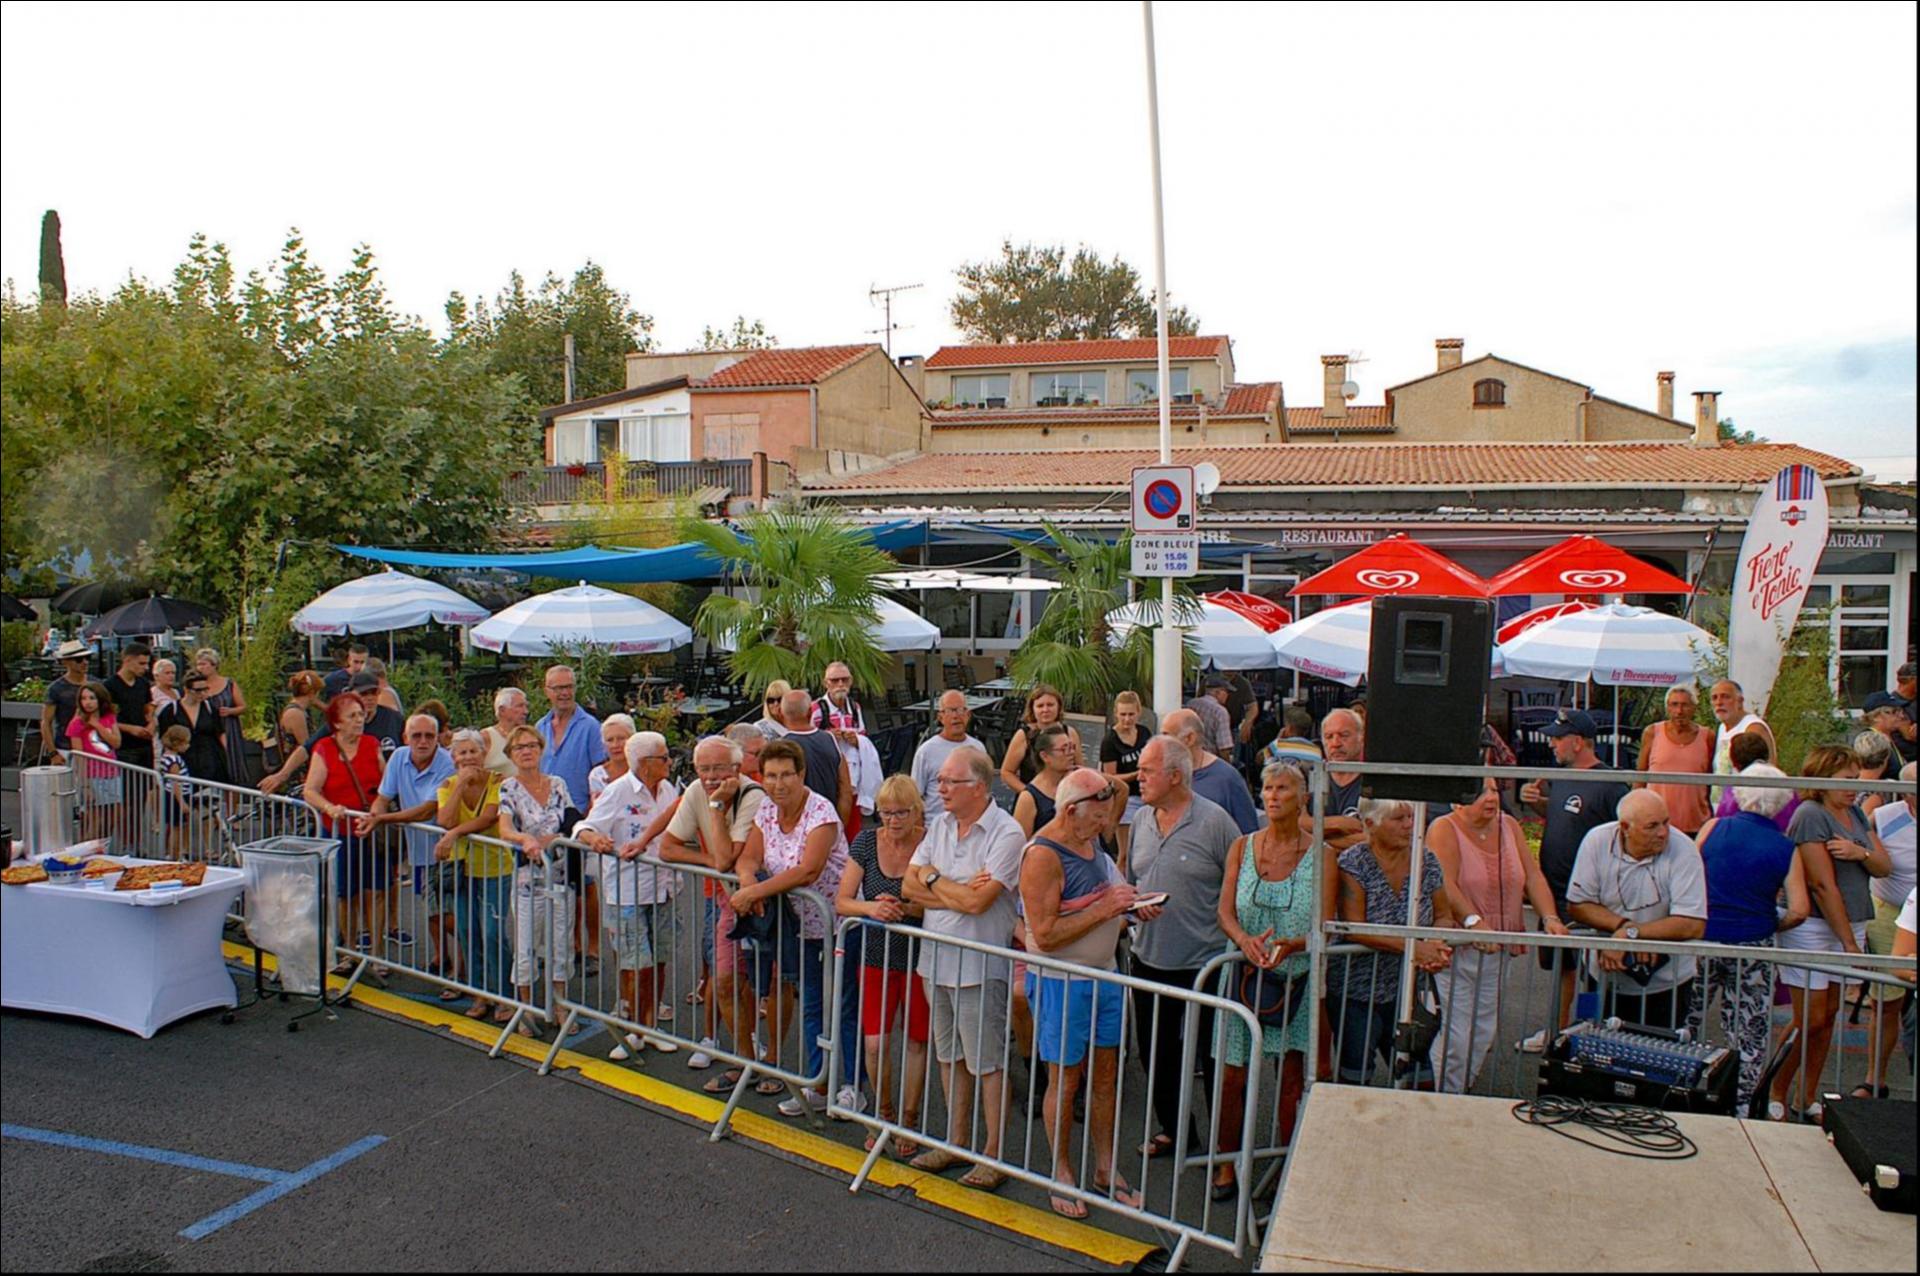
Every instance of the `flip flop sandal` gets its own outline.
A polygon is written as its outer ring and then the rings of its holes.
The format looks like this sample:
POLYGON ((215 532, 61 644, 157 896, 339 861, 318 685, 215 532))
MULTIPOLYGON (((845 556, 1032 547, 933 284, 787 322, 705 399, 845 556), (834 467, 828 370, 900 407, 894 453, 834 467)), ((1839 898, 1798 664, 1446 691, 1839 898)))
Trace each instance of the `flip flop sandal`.
POLYGON ((755 1083, 754 1090, 756 1094, 764 1096, 772 1096, 784 1093, 787 1089, 786 1084, 776 1079, 768 1078, 755 1083))
POLYGON ((1151 1159, 1157 1159, 1171 1154, 1174 1148, 1174 1141, 1172 1137, 1164 1134, 1156 1134, 1147 1142, 1141 1145, 1139 1150, 1142 1156, 1151 1159))
POLYGON ((1062 1217, 1071 1220, 1084 1220, 1088 1214, 1087 1206, 1076 1199, 1049 1195, 1049 1205, 1053 1212, 1062 1217))
POLYGON ((960 1178, 959 1182, 963 1185, 983 1191, 996 1191, 1007 1182, 1007 1175, 985 1164, 976 1164, 974 1168, 960 1178))
POLYGON ((488 1015, 488 1008, 483 1001, 476 1001, 465 1013, 465 1017, 477 1020, 485 1020, 488 1015))
POLYGON ((1095 1190, 1106 1194, 1118 1204, 1138 1209, 1144 1205, 1144 1193, 1125 1184, 1117 1186, 1095 1183, 1095 1190))
POLYGON ((740 1073, 735 1070, 710 1079, 702 1085, 701 1089, 708 1094, 721 1095, 730 1094, 740 1079, 740 1073))
POLYGON ((443 1002, 455 1002, 461 999, 465 995, 453 988, 442 988, 438 995, 438 999, 443 1002))

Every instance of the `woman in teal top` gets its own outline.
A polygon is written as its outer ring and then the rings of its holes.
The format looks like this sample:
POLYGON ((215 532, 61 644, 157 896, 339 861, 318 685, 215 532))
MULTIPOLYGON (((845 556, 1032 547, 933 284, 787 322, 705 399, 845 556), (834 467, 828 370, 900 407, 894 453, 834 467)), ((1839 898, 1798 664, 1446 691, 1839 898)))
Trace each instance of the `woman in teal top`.
MULTIPOLYGON (((1304 771, 1293 760, 1271 762, 1262 773, 1262 796, 1266 826, 1237 840, 1228 853, 1218 913, 1221 927, 1245 960, 1227 967, 1231 983, 1226 995, 1233 996, 1248 965, 1267 971, 1263 979, 1293 986, 1282 1024, 1261 1027, 1261 1059, 1281 1058, 1279 1111, 1282 1145, 1289 1144, 1303 1086, 1304 1058, 1314 1023, 1304 976, 1310 966, 1306 950, 1313 923, 1315 862, 1310 836, 1301 826, 1306 786, 1304 771)), ((1251 1033, 1237 1016, 1223 1015, 1221 1110, 1215 1134, 1216 1153, 1231 1154, 1240 1150, 1251 1033)), ((1213 1199, 1228 1200, 1236 1193, 1235 1170, 1231 1163, 1215 1166, 1213 1199)), ((1324 884, 1323 916, 1333 917, 1337 874, 1329 873, 1324 884)))

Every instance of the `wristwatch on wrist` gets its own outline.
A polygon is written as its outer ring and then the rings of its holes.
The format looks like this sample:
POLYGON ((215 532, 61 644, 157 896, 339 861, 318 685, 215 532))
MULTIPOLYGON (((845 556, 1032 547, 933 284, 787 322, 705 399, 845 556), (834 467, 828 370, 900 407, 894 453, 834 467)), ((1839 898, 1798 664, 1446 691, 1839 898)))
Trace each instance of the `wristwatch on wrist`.
POLYGON ((1629 923, 1623 927, 1620 933, 1627 939, 1631 941, 1637 941, 1640 937, 1640 931, 1637 925, 1629 923))
POLYGON ((1462 928, 1467 929, 1472 929, 1478 926, 1483 919, 1480 914, 1475 913, 1467 915, 1462 923, 1462 928))
POLYGON ((925 875, 923 880, 926 887, 931 888, 944 877, 939 870, 930 868, 925 875))

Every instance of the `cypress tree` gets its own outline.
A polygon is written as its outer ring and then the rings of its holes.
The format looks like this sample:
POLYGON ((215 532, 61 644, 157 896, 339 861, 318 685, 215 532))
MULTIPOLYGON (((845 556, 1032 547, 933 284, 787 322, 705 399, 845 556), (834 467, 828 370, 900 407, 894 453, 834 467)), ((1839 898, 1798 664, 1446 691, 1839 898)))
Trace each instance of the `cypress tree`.
POLYGON ((68 297, 63 255, 60 237, 60 219, 56 210, 48 210, 43 217, 40 246, 39 283, 39 294, 42 305, 52 300, 64 308, 68 297))

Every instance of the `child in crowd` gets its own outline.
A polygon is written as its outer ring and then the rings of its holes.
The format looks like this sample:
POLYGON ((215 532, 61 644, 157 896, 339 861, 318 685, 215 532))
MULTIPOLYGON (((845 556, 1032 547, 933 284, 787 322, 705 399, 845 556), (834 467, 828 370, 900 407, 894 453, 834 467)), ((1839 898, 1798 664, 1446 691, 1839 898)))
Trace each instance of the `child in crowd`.
POLYGON ((177 861, 186 858, 190 841, 189 827, 191 804, 185 781, 191 777, 184 755, 193 738, 187 726, 176 724, 163 731, 160 741, 161 747, 156 763, 161 785, 161 805, 166 836, 166 850, 169 858, 177 861))

